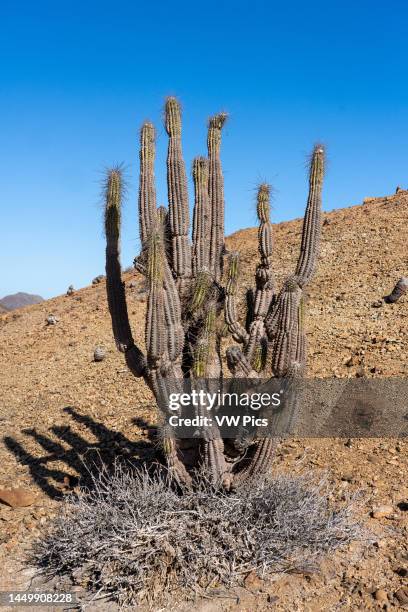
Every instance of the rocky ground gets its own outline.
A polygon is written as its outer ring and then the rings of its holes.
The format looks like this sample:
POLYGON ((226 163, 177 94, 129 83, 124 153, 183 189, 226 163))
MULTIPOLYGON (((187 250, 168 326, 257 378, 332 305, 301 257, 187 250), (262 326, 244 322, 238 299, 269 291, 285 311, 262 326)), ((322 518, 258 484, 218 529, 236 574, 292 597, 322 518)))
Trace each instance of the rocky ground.
MULTIPOLYGON (((83 462, 98 454, 107 460, 120 453, 141 461, 155 457, 154 436, 155 412, 152 397, 141 381, 133 379, 114 347, 103 282, 33 306, 0 315, 0 427, 0 490, 20 487, 26 496, 14 507, 0 502, 0 589, 26 589, 32 576, 23 559, 32 539, 55 512, 62 497, 87 475, 83 462), (94 350, 98 345, 106 349, 106 359, 94 362, 94 350), (46 319, 51 313, 57 318, 56 325, 46 325, 46 319)), ((334 488, 334 501, 341 503, 349 492, 359 492, 361 499, 356 516, 373 532, 372 542, 364 546, 357 543, 325 560, 317 573, 276 576, 266 583, 248 577, 246 588, 225 598, 197 603, 198 610, 355 610, 402 609, 408 606, 408 530, 407 441, 402 439, 287 439, 276 456, 276 470, 299 472, 309 469, 325 470, 334 488)), ((309 347, 308 375, 312 377, 406 377, 408 373, 408 296, 391 306, 382 299, 408 270, 406 223, 408 216, 408 191, 392 196, 367 200, 361 205, 325 213, 319 270, 307 293, 307 324, 309 347)), ((299 247, 301 219, 275 225, 276 278, 279 283, 293 269, 299 247)), ((228 246, 242 253, 242 287, 251 285, 256 262, 256 228, 239 231, 228 239, 228 246)), ((132 325, 137 342, 143 346, 144 280, 133 271, 125 274, 132 325)), ((113 609, 101 603, 97 609, 113 609)))

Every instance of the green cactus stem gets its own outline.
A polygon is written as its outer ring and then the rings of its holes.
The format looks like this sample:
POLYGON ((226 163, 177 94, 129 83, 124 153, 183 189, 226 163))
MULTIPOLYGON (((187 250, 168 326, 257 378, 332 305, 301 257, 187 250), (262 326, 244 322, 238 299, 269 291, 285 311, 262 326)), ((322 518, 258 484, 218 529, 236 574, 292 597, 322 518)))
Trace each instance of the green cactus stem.
POLYGON ((122 171, 119 166, 108 170, 105 185, 105 224, 106 246, 106 285, 108 304, 111 317, 113 333, 118 350, 125 353, 127 365, 136 377, 144 376, 146 372, 146 362, 143 354, 134 342, 128 316, 125 291, 125 287, 121 277, 120 250, 120 234, 123 181, 122 171))
POLYGON ((309 176, 309 193, 303 227, 300 254, 295 273, 298 278, 298 283, 302 288, 308 284, 314 274, 316 268, 319 253, 321 230, 321 202, 325 163, 325 152, 324 147, 320 144, 316 144, 313 150, 311 158, 309 176))
POLYGON ((209 167, 209 186, 208 188, 211 213, 210 263, 210 269, 214 275, 215 281, 220 281, 222 276, 223 268, 224 240, 224 183, 220 158, 221 132, 224 125, 227 119, 227 113, 220 113, 210 118, 208 126, 208 136, 207 140, 209 167))
POLYGON ((209 269, 209 248, 210 214, 211 214, 209 201, 208 188, 209 173, 208 160, 203 157, 196 157, 193 163, 193 176, 194 184, 195 202, 193 220, 193 250, 192 265, 193 275, 196 276, 200 271, 209 269))
POLYGON ((139 190, 139 197, 138 201, 139 209, 139 228, 142 245, 146 242, 156 213, 156 194, 154 172, 155 148, 155 127, 149 122, 145 122, 142 126, 140 133, 140 167, 139 190))
POLYGON ((181 109, 178 100, 172 96, 166 99, 165 112, 165 126, 169 138, 167 162, 167 176, 169 211, 169 221, 172 240, 172 266, 179 286, 185 288, 186 282, 191 276, 191 249, 188 236, 189 228, 189 211, 186 170, 182 153, 181 136, 181 109))

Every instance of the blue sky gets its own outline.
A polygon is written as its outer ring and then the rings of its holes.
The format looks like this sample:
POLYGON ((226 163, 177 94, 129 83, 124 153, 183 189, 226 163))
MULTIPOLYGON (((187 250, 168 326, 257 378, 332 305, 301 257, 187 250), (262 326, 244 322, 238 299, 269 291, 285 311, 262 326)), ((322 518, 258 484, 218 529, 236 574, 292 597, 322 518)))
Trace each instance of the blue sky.
POLYGON ((275 222, 301 216, 306 198, 305 158, 315 141, 322 140, 327 144, 329 161, 324 198, 325 210, 361 203, 362 197, 392 193, 398 184, 408 189, 408 84, 407 73, 408 5, 405 0, 308 2, 162 2, 72 0, 55 2, 3 0, 0 11, 0 173, 1 185, 0 296, 21 290, 49 297, 64 292, 70 283, 79 288, 104 271, 104 248, 100 194, 102 168, 123 161, 128 168, 129 188, 125 209, 122 245, 124 266, 129 266, 138 249, 137 224, 138 128, 144 119, 149 118, 158 126, 157 174, 159 203, 166 203, 165 163, 166 139, 162 123, 162 108, 165 95, 178 94, 184 107, 184 152, 189 169, 194 155, 205 153, 206 117, 222 109, 230 113, 223 144, 226 203, 226 228, 228 233, 254 224, 254 189, 259 179, 271 182, 276 190, 273 215, 275 222))

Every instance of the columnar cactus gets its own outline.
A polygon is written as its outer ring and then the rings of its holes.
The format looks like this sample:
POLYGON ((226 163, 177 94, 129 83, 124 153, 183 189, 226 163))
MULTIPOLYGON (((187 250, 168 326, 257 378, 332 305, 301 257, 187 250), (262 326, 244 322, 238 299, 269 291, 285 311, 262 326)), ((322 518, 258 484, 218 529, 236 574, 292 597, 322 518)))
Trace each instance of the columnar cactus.
MULTIPOLYGON (((124 284, 121 279, 119 243, 123 182, 121 169, 116 167, 108 172, 105 191, 106 199, 105 211, 107 296, 116 346, 124 353, 127 364, 134 375, 143 378, 154 394, 160 410, 166 414, 169 393, 187 377, 199 386, 205 378, 218 379, 223 376, 222 340, 227 331, 242 348, 230 346, 225 353, 226 363, 234 378, 280 377, 289 378, 303 376, 306 363, 306 351, 302 296, 316 269, 321 228, 321 194, 324 170, 324 149, 319 145, 314 147, 310 167, 310 189, 304 221, 300 254, 295 273, 286 280, 280 293, 275 294, 272 266, 273 248, 269 185, 259 185, 257 198, 259 264, 256 271, 255 288, 250 294, 250 312, 245 325, 238 320, 239 253, 231 253, 224 287, 224 190, 220 154, 222 129, 227 117, 224 113, 211 117, 208 126, 208 158, 198 157, 193 161, 194 201, 192 245, 189 240, 189 212, 186 171, 182 153, 180 104, 175 98, 168 98, 165 107, 165 126, 169 139, 167 163, 168 209, 157 207, 154 175, 155 129, 150 122, 141 127, 140 148, 139 226, 142 250, 134 265, 146 277, 148 292, 145 326, 146 355, 135 345, 128 318, 124 284)), ((263 473, 270 468, 275 444, 273 438, 249 441, 247 445, 227 445, 216 428, 202 431, 202 437, 191 440, 178 440, 170 426, 162 428, 162 446, 171 475, 180 482, 189 484, 198 467, 203 466, 213 479, 227 487, 263 473)))

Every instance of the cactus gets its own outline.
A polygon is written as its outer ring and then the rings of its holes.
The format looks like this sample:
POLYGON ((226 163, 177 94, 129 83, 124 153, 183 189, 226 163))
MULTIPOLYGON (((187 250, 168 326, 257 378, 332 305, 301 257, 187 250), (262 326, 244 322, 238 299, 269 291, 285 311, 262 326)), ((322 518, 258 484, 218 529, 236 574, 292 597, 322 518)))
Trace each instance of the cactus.
MULTIPOLYGON (((182 380, 191 379, 199 386, 207 384, 205 379, 221 379, 225 364, 235 378, 283 377, 289 381, 304 374, 306 362, 303 291, 315 272, 318 257, 321 226, 321 195, 324 171, 324 151, 321 145, 315 146, 311 158, 309 178, 309 193, 304 220, 300 253, 294 274, 287 278, 280 292, 276 294, 272 267, 273 241, 270 213, 270 186, 261 183, 257 191, 258 240, 259 262, 256 271, 254 289, 247 294, 249 308, 246 323, 240 323, 238 316, 239 253, 230 253, 228 270, 224 280, 224 192, 220 153, 222 129, 227 116, 223 113, 213 116, 208 123, 208 158, 198 157, 193 162, 194 201, 192 243, 189 239, 189 212, 186 171, 182 153, 182 128, 180 103, 172 96, 165 103, 165 127, 169 138, 167 164, 168 208, 157 207, 154 174, 155 146, 155 130, 151 122, 142 125, 140 142, 139 224, 142 252, 135 260, 135 267, 146 277, 147 293, 145 328, 146 355, 135 344, 129 322, 120 264, 120 227, 123 186, 122 170, 116 167, 108 171, 105 185, 106 287, 113 332, 118 350, 124 353, 127 364, 135 376, 142 377, 154 394, 160 411, 166 415, 170 393, 182 388, 182 380), (226 332, 239 344, 228 347, 223 360, 222 342, 226 332)), ((201 430, 201 437, 190 440, 179 440, 172 429, 165 425, 161 431, 162 448, 172 478, 185 485, 192 484, 192 476, 201 465, 214 481, 227 487, 260 475, 270 468, 276 442, 273 438, 241 440, 226 444, 216 427, 201 430)))

